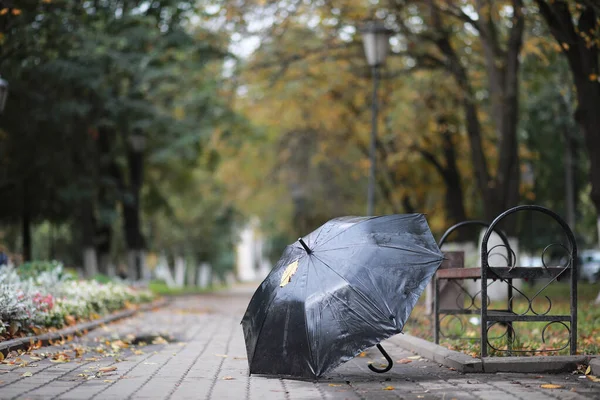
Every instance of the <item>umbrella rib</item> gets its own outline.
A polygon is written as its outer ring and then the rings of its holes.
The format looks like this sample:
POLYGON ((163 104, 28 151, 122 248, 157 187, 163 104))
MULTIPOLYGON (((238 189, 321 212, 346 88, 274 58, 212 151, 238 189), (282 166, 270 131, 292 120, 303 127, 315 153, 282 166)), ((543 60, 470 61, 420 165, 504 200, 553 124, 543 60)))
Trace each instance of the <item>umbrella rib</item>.
POLYGON ((355 288, 344 276, 340 274, 320 258, 313 253, 313 256, 316 258, 337 275, 347 283, 348 283, 349 288, 355 292, 375 309, 376 309, 385 320, 387 320, 389 316, 385 315, 385 313, 381 310, 377 304, 376 304, 369 298, 360 291, 355 288))
POLYGON ((383 244, 371 243, 358 243, 346 245, 342 247, 328 248, 324 250, 321 250, 318 252, 323 253, 336 250, 341 250, 351 248, 358 246, 364 247, 373 246, 377 248, 387 248, 399 250, 403 250, 411 253, 427 255, 434 255, 440 257, 440 254, 436 253, 425 247, 421 246, 415 245, 418 249, 422 249, 425 251, 421 252, 410 248, 398 246, 387 245, 383 244))
POLYGON ((375 216, 373 217, 369 217, 364 219, 359 222, 356 223, 344 230, 331 237, 322 243, 321 244, 317 244, 314 246, 313 251, 318 247, 323 245, 327 243, 342 234, 357 226, 363 224, 364 222, 380 217, 375 216))
MULTIPOLYGON (((306 313, 306 302, 304 302, 304 313, 305 331, 308 347, 310 354, 310 365, 315 366, 313 350, 311 345, 312 341, 311 342, 309 334, 308 323, 306 313)), ((306 293, 308 286, 308 276, 310 269, 310 263, 314 264, 313 258, 309 256, 309 261, 307 264, 306 274, 305 291, 305 301, 307 297, 306 293)), ((316 375, 315 371, 313 371, 313 375, 316 375)))

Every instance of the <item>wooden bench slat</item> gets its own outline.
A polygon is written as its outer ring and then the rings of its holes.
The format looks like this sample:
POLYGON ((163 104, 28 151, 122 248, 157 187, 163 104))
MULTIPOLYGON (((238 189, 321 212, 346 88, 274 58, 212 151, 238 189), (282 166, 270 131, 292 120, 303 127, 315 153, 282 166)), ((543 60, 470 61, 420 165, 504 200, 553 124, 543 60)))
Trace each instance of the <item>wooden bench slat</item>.
MULTIPOLYGON (((571 268, 559 267, 517 267, 512 268, 508 267, 490 267, 486 276, 490 279, 498 278, 505 279, 513 279, 528 278, 533 279, 550 278, 554 278, 563 274, 567 274, 571 268)), ((455 280, 464 279, 481 279, 481 268, 452 268, 450 269, 439 269, 436 273, 437 279, 455 280)))

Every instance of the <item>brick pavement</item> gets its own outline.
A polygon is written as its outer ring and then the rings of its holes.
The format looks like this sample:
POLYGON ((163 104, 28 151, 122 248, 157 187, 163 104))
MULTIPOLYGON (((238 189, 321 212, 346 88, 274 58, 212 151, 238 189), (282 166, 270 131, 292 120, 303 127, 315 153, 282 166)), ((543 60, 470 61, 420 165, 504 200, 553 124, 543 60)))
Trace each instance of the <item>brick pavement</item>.
POLYGON ((544 375, 506 374, 461 374, 424 359, 417 359, 410 351, 401 348, 391 339, 383 343, 394 360, 413 358, 406 364, 396 363, 391 371, 385 374, 375 374, 367 368, 367 361, 380 361, 380 355, 376 349, 341 366, 317 382, 309 381, 248 376, 246 355, 240 321, 252 291, 252 287, 242 286, 223 293, 174 299, 170 306, 156 311, 141 313, 134 317, 96 330, 72 341, 38 349, 31 354, 21 356, 15 365, 0 364, 0 399, 224 399, 278 399, 289 400, 312 399, 499 399, 600 399, 600 385, 573 374, 544 375), (559 384, 561 389, 542 389, 541 384, 559 384), (149 343, 123 344, 132 340, 133 335, 149 343), (117 367, 109 372, 106 367, 117 367))

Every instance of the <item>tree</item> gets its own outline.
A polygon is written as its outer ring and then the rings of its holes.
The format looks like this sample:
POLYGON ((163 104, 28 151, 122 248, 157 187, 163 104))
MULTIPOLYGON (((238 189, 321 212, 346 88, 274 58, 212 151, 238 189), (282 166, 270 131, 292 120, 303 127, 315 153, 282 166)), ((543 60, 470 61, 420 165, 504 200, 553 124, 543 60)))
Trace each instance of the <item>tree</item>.
MULTIPOLYGON (((204 146, 219 125, 234 118, 220 94, 218 83, 227 42, 226 38, 189 22, 194 9, 191 1, 170 1, 152 2, 128 0, 97 2, 60 1, 54 2, 28 0, 16 7, 0 8, 1 49, 0 58, 2 74, 10 80, 11 90, 6 114, 1 118, 0 150, 3 162, 0 166, 0 220, 13 225, 17 214, 27 225, 49 220, 71 223, 74 241, 89 252, 93 264, 99 254, 101 272, 107 273, 107 263, 117 250, 112 246, 121 235, 138 265, 147 245, 143 221, 147 187, 161 186, 146 179, 146 171, 171 170, 184 159, 187 168, 205 168, 197 163, 204 153, 204 146)), ((169 198, 187 196, 186 189, 169 193, 169 198)), ((155 207, 166 207, 166 202, 155 203, 155 207)), ((231 219, 225 219, 218 222, 227 225, 231 219)))
POLYGON ((560 50, 567 59, 571 72, 577 95, 577 106, 574 117, 578 124, 584 136, 590 164, 589 175, 592 188, 590 196, 597 212, 597 220, 598 240, 600 245, 600 155, 596 149, 600 149, 600 52, 600 6, 593 1, 585 0, 568 2, 563 0, 548 1, 542 0, 535 0, 540 12, 557 42, 560 50))

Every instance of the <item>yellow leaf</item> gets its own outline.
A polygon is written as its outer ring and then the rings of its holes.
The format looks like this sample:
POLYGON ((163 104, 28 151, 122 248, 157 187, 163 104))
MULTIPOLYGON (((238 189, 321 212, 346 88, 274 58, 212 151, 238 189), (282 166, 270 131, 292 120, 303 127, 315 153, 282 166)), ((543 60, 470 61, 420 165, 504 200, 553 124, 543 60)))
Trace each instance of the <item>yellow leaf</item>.
POLYGON ((598 75, 594 73, 593 73, 589 75, 589 80, 592 81, 597 81, 598 79, 598 75))
POLYGON ((569 44, 565 43, 560 44, 562 45, 562 46, 565 50, 569 50, 569 46, 570 48, 569 44))
POLYGON ((366 357, 366 353, 365 352, 361 352, 359 355, 359 357, 366 357))
POLYGON ((384 388, 382 389, 384 390, 394 390, 396 389, 392 386, 388 386, 384 388))
POLYGON ((339 387, 343 385, 339 384, 336 384, 330 383, 329 386, 334 387, 339 387))
POLYGON ((33 376, 32 372, 29 371, 24 373, 20 376, 25 377, 29 377, 33 376))
POLYGON ((185 118, 185 110, 180 106, 176 106, 173 111, 173 115, 176 120, 181 120, 185 118))
POLYGON ((591 366, 588 366, 585 372, 585 375, 589 375, 591 372, 591 366))
POLYGON ((543 384, 539 387, 546 389, 558 389, 563 388, 563 386, 555 384, 543 384))
POLYGON ((297 260, 287 266, 283 274, 282 279, 281 277, 280 287, 284 287, 285 286, 291 281, 291 277, 296 273, 298 266, 298 262, 297 260))
POLYGON ((8 13, 9 11, 9 9, 8 8, 4 8, 0 10, 0 15, 4 15, 8 13))
POLYGON ((600 382, 600 378, 597 377, 592 375, 587 375, 587 378, 593 382, 600 382))
POLYGON ((407 357, 407 359, 412 360, 420 360, 421 358, 421 356, 417 356, 419 355, 415 356, 411 356, 407 357))
POLYGON ((160 336, 156 338, 152 341, 152 344, 169 344, 167 343, 169 342, 162 337, 160 336))
POLYGON ((1 351, 0 353, 0 362, 4 360, 5 357, 3 353, 1 351))
POLYGON ((225 380, 234 380, 234 378, 230 376, 226 376, 221 379, 225 380))

